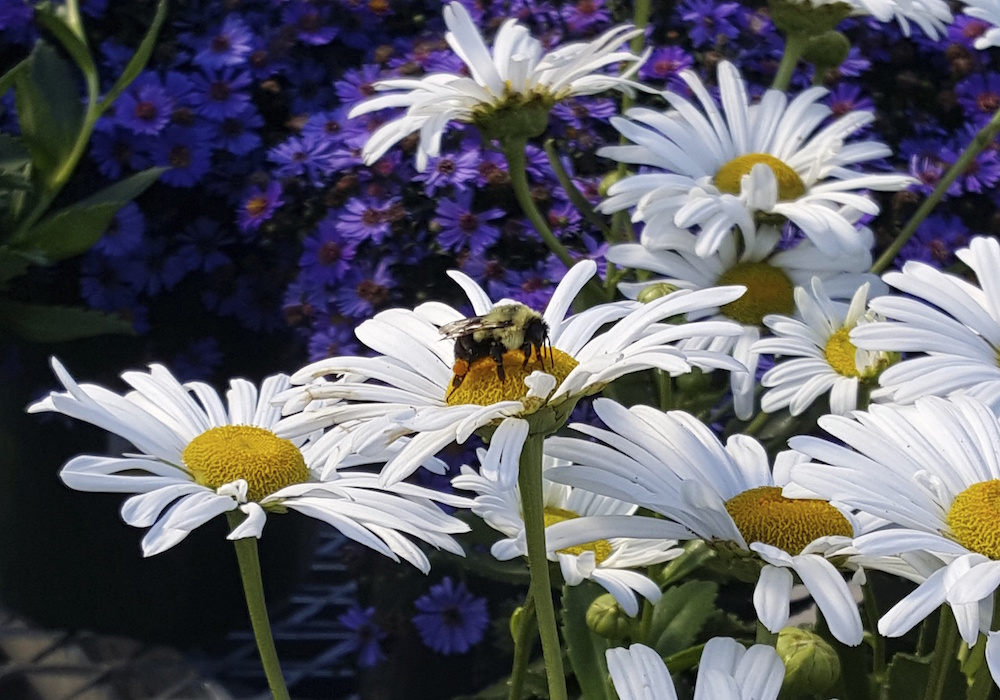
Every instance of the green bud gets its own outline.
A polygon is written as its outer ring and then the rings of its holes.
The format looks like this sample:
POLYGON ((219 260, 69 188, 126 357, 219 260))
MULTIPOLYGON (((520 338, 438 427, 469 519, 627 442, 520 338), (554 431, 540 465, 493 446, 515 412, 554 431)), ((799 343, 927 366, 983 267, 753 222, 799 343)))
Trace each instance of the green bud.
POLYGON ((627 177, 628 174, 621 174, 618 170, 614 170, 605 175, 601 180, 598 186, 598 193, 602 199, 608 197, 608 190, 611 186, 627 177))
POLYGON ((644 287, 640 292, 637 298, 639 302, 646 304, 663 297, 678 290, 677 286, 664 282, 657 282, 644 287))
POLYGON ((550 96, 510 94, 497 104, 481 106, 473 117, 473 123, 487 139, 495 139, 502 143, 508 141, 521 141, 541 136, 547 129, 550 111, 555 102, 550 96))
POLYGON ((803 53, 803 59, 813 64, 818 74, 838 67, 847 59, 851 45, 849 39, 840 32, 831 30, 819 36, 812 37, 806 45, 803 53))
POLYGON ((811 37, 819 36, 833 29, 854 10, 847 2, 838 2, 816 6, 807 0, 768 0, 771 19, 777 28, 786 35, 801 34, 811 37))
POLYGON ((786 627, 779 632, 775 649, 787 668, 781 691, 781 700, 789 700, 809 695, 822 695, 839 679, 841 671, 839 659, 835 651, 829 644, 816 634, 800 628, 786 627))
POLYGON ((710 375, 698 368, 693 368, 691 372, 678 376, 674 378, 678 391, 686 395, 697 395, 703 392, 709 391, 712 387, 713 379, 710 375))
POLYGON ((629 637, 633 630, 633 620, 620 607, 611 594, 606 593, 597 597, 588 608, 585 618, 588 628, 596 634, 606 639, 614 641, 620 641, 629 637))
POLYGON ((522 624, 523 624, 525 612, 523 606, 518 606, 511 615, 509 622, 509 627, 512 638, 516 640, 519 636, 518 633, 522 624))

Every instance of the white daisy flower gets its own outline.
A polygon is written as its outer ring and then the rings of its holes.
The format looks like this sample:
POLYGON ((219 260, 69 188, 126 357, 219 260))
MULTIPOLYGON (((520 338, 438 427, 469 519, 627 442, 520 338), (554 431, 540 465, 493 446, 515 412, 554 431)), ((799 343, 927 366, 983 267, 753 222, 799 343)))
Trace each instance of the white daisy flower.
POLYGON ((823 252, 830 255, 865 254, 868 249, 855 224, 863 214, 877 215, 880 207, 864 190, 897 191, 915 182, 909 175, 865 173, 851 167, 892 154, 889 148, 872 140, 845 144, 844 140, 875 119, 873 112, 853 111, 819 127, 831 115, 830 107, 817 103, 828 91, 817 86, 804 91, 789 104, 785 93, 769 89, 755 106, 750 104, 741 75, 731 63, 721 62, 717 71, 723 111, 695 73, 687 70, 680 74, 701 103, 702 111, 679 94, 663 93, 674 110, 665 112, 637 107, 610 121, 633 145, 603 147, 597 153, 624 163, 649 166, 651 170, 614 182, 599 209, 608 213, 634 208, 633 221, 644 221, 648 239, 676 237, 676 229, 698 228, 695 252, 701 256, 712 255, 738 226, 749 248, 753 246, 760 221, 779 217, 791 221, 823 252))
POLYGON ((440 141, 447 124, 452 121, 474 123, 489 134, 515 126, 534 133, 522 133, 526 137, 538 136, 544 131, 549 110, 558 101, 572 96, 596 94, 613 88, 633 95, 633 89, 642 86, 629 80, 645 59, 619 47, 643 31, 626 25, 613 28, 592 41, 567 44, 547 53, 540 41, 531 36, 528 29, 513 19, 506 20, 496 34, 491 53, 466 9, 457 1, 444 7, 444 18, 447 26, 446 41, 468 67, 469 77, 437 73, 417 78, 388 79, 374 83, 375 90, 395 92, 365 101, 352 109, 348 117, 391 107, 407 107, 405 115, 384 125, 373 134, 364 147, 362 157, 366 164, 373 164, 394 144, 415 131, 421 132, 415 163, 421 173, 430 158, 440 155, 440 141), (629 66, 624 73, 612 75, 598 72, 607 67, 619 67, 622 63, 629 66))
MULTIPOLYGON (((682 289, 705 289, 718 285, 739 284, 748 290, 738 301, 704 311, 713 320, 729 319, 742 324, 742 333, 737 337, 699 338, 685 341, 679 346, 686 350, 703 349, 732 353, 735 359, 748 368, 748 372, 735 372, 730 375, 736 417, 746 420, 754 414, 755 374, 760 354, 754 344, 759 340, 764 317, 770 314, 793 315, 795 307, 794 288, 809 286, 813 278, 821 279, 827 294, 834 300, 850 299, 862 285, 869 284, 874 294, 883 294, 888 288, 878 277, 868 272, 872 261, 869 253, 854 255, 827 256, 806 239, 792 249, 780 250, 781 233, 776 227, 768 226, 760 229, 753 243, 739 253, 734 238, 724 240, 717 251, 704 258, 694 253, 690 234, 686 234, 688 245, 671 250, 653 249, 645 239, 641 244, 612 245, 607 254, 608 261, 623 267, 654 272, 664 277, 652 282, 619 285, 620 292, 633 299, 647 286, 660 281, 682 289)), ((873 236, 868 229, 861 230, 867 252, 873 242, 873 236)))
MULTIPOLYGON (((689 529, 692 539, 703 539, 749 581, 757 581, 752 600, 762 625, 775 634, 788 623, 791 589, 796 575, 810 592, 837 640, 853 646, 861 642, 863 630, 854 597, 832 558, 842 559, 841 552, 859 528, 850 513, 820 499, 783 497, 781 487, 787 482, 789 466, 800 456, 787 452, 779 455, 772 470, 763 446, 749 436, 735 435, 723 446, 707 426, 686 412, 663 412, 643 404, 627 409, 608 399, 597 399, 593 406, 609 430, 576 423, 569 426, 592 439, 549 437, 545 444, 546 454, 572 462, 571 466, 550 468, 548 478, 629 502, 653 511, 689 529)), ((585 518, 552 525, 553 546, 584 539, 585 518)), ((631 536, 640 536, 644 525, 653 537, 664 521, 632 515, 614 534, 628 530, 631 536)))
POLYGON ((884 636, 895 637, 906 633, 944 603, 951 607, 962 639, 972 647, 981 633, 988 635, 986 655, 994 680, 1000 683, 1000 642, 990 629, 995 593, 1000 581, 1000 533, 995 505, 1000 493, 1000 423, 988 406, 966 395, 948 398, 923 397, 910 406, 872 405, 867 412, 855 412, 851 417, 824 416, 819 425, 839 442, 804 436, 791 438, 790 445, 816 462, 796 464, 791 473, 794 484, 891 522, 895 527, 875 531, 856 538, 854 548, 866 555, 930 554, 940 559, 940 568, 882 617, 877 627, 884 636))
POLYGON ((221 514, 239 509, 247 518, 228 535, 230 540, 261 536, 267 514, 291 509, 332 525, 348 537, 398 562, 402 558, 427 573, 430 564, 421 550, 403 535, 408 535, 455 554, 463 551, 450 535, 468 531, 468 525, 442 512, 430 499, 466 506, 469 500, 406 484, 389 492, 378 487, 376 474, 342 472, 321 483, 312 469, 313 461, 308 438, 286 440, 273 432, 281 411, 272 404, 276 394, 290 386, 285 375, 268 376, 259 388, 244 379, 233 379, 224 403, 213 388, 201 382, 179 383, 165 367, 151 364, 149 372, 126 372, 121 376, 134 390, 122 396, 96 384, 78 384, 55 358, 52 367, 66 391, 53 393, 28 408, 29 412, 55 411, 87 422, 124 438, 139 451, 118 457, 83 455, 71 459, 62 469, 61 478, 71 488, 82 491, 138 494, 126 499, 120 514, 128 525, 151 528, 141 541, 144 557, 170 549, 202 524, 221 514))
POLYGON ((974 41, 975 49, 983 50, 992 47, 1000 46, 1000 0, 963 0, 965 6, 963 10, 965 14, 993 25, 974 41))
MULTIPOLYGON (((286 412, 294 412, 317 400, 338 400, 334 404, 290 416, 282 424, 287 434, 306 433, 329 424, 342 424, 341 439, 330 453, 335 463, 343 451, 367 453, 410 433, 415 436, 382 469, 383 483, 396 483, 413 473, 425 459, 455 442, 462 443, 478 430, 490 430, 489 449, 482 465, 484 475, 508 487, 516 482, 521 449, 528 434, 550 434, 563 424, 579 398, 595 393, 617 377, 654 367, 675 376, 689 372, 693 366, 739 371, 743 367, 721 353, 693 351, 684 354, 672 345, 686 338, 740 333, 737 325, 723 321, 671 324, 657 322, 733 301, 744 291, 738 286, 694 291, 682 290, 645 305, 627 301, 600 305, 565 317, 575 296, 597 270, 592 260, 576 264, 559 283, 543 315, 551 346, 538 351, 506 350, 501 358, 505 377, 501 380, 496 359, 489 355, 469 364, 454 357, 455 341, 443 336, 439 327, 463 319, 462 313, 441 303, 426 303, 413 310, 391 309, 358 326, 357 337, 381 356, 328 358, 309 365, 292 376, 293 383, 307 384, 287 395, 286 412), (315 382, 328 374, 340 377, 335 381, 315 382), (596 335, 605 324, 613 324, 606 332, 596 335)), ((493 302, 471 278, 453 271, 450 276, 464 288, 476 314, 482 315, 510 301, 493 302)))
POLYGON ((869 15, 881 22, 888 22, 895 19, 904 35, 910 37, 910 22, 914 23, 929 37, 935 40, 944 34, 947 26, 952 22, 952 16, 947 3, 942 0, 804 0, 800 3, 795 0, 787 0, 793 4, 805 5, 807 11, 813 8, 826 5, 846 5, 845 14, 852 16, 862 16, 869 15))
POLYGON ((956 256, 974 272, 981 287, 917 261, 908 261, 901 272, 887 272, 882 279, 907 296, 895 295, 873 299, 869 306, 886 321, 857 327, 850 333, 850 340, 859 348, 872 351, 920 353, 888 368, 878 377, 881 388, 872 393, 872 399, 907 404, 924 395, 946 396, 960 391, 976 397, 1000 410, 1000 306, 1000 245, 995 238, 974 237, 968 247, 956 252, 956 256))
MULTIPOLYGON (((592 541, 562 550, 548 550, 548 559, 558 562, 566 585, 575 586, 585 580, 592 580, 606 589, 628 615, 635 616, 640 612, 636 592, 654 604, 662 596, 658 585, 643 574, 632 570, 672 560, 684 552, 671 540, 659 540, 597 537, 592 541)), ((524 525, 518 487, 503 487, 464 465, 461 474, 452 480, 454 488, 477 493, 470 510, 494 529, 504 534, 505 538, 495 542, 490 551, 498 560, 505 561, 527 554, 524 525)), ((543 493, 544 517, 546 526, 574 518, 611 515, 632 515, 638 506, 544 479, 545 471, 561 463, 547 456, 543 460, 543 493)))
POLYGON ((829 393, 830 412, 843 415, 858 408, 858 389, 863 384, 870 385, 891 360, 888 353, 858 349, 850 341, 849 333, 855 327, 873 321, 873 315, 867 309, 868 282, 859 287, 848 305, 835 302, 827 295, 819 278, 813 278, 810 291, 802 287, 795 288, 796 309, 802 321, 782 315, 764 316, 764 323, 774 335, 754 343, 753 351, 795 358, 781 361, 763 375, 761 385, 769 389, 761 398, 761 409, 769 414, 787 406, 792 416, 800 415, 818 398, 829 393))
MULTIPOLYGON (((784 679, 785 667, 774 648, 759 643, 747 649, 731 638, 715 637, 706 644, 701 655, 694 693, 694 700, 776 700, 784 679)), ((641 644, 633 644, 627 649, 623 647, 608 649, 606 653, 608 668, 616 692, 620 700, 678 700, 670 673, 659 654, 653 649, 641 644)))

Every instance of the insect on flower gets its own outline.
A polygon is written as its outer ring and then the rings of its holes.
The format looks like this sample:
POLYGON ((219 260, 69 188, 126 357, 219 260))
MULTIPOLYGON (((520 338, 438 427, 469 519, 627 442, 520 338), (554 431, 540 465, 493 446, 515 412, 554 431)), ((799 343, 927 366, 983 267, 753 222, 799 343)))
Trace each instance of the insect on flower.
POLYGON ((455 361, 452 391, 460 385, 474 362, 491 356, 496 365, 498 378, 502 383, 506 378, 503 362, 504 352, 518 350, 524 354, 523 367, 527 366, 533 352, 544 368, 546 347, 551 364, 552 352, 548 334, 549 329, 541 314, 520 303, 498 305, 484 315, 462 319, 440 326, 440 333, 446 337, 455 339, 455 361))

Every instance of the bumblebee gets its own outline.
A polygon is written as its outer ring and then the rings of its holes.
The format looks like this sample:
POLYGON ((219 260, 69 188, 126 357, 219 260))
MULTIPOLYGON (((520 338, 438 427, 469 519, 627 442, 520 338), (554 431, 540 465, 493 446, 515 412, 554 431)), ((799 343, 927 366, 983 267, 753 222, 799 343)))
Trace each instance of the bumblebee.
POLYGON ((446 337, 455 339, 454 355, 456 360, 452 385, 453 390, 460 385, 472 364, 477 360, 490 356, 496 364, 498 378, 502 383, 506 379, 502 356, 509 350, 520 350, 524 355, 523 366, 527 366, 532 349, 545 367, 545 347, 551 363, 552 351, 548 336, 548 326, 540 314, 521 303, 499 305, 484 315, 467 318, 443 325, 439 330, 446 337))

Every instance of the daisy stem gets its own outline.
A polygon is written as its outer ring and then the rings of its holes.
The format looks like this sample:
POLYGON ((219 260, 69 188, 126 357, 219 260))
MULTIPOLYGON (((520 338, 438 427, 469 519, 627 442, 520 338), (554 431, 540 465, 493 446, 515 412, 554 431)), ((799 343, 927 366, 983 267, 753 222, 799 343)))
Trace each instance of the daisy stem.
MULTIPOLYGON (((236 551, 242 583, 257 647, 272 696, 276 700, 289 700, 289 694, 284 681, 271 630, 264 595, 256 537, 240 538, 233 541, 236 551)), ((230 528, 235 528, 245 516, 239 510, 226 513, 230 528)))
POLYGON ((509 688, 508 696, 510 700, 521 700, 532 644, 537 628, 536 623, 534 598, 529 590, 524 603, 516 620, 517 627, 513 632, 515 646, 512 671, 508 684, 509 688))
POLYGON ((771 414, 761 411, 753 419, 740 433, 751 436, 755 436, 766 424, 770 420, 771 414))
POLYGON ((959 639, 957 626, 949 604, 941 605, 937 636, 932 656, 928 681, 923 700, 941 700, 948 675, 948 671, 955 658, 959 639))
POLYGON ((1000 110, 996 111, 989 122, 977 132, 968 146, 940 179, 934 189, 907 222, 893 241, 871 267, 871 272, 878 273, 885 269, 895 258, 901 249, 915 233, 918 227, 937 205, 953 182, 974 163, 976 157, 991 144, 1000 130, 1000 110))
POLYGON ((805 49, 810 37, 805 32, 794 32, 787 35, 781 61, 774 78, 771 87, 781 91, 787 91, 796 66, 805 49))
POLYGON ((556 621, 549 572, 545 538, 542 463, 544 437, 540 435, 528 435, 520 454, 518 482, 522 505, 530 580, 530 594, 534 602, 546 671, 550 700, 567 700, 567 695, 561 648, 556 621))
POLYGON ((864 610, 868 621, 871 634, 872 662, 872 668, 875 678, 884 679, 886 670, 885 657, 885 640, 879 632, 877 625, 880 616, 877 602, 870 579, 862 586, 864 610))
POLYGON ((570 201, 585 219, 604 234, 606 241, 611 233, 604 219, 593 209, 590 203, 577 187, 563 166, 556 151, 554 139, 546 139, 544 149, 551 168, 570 201))

